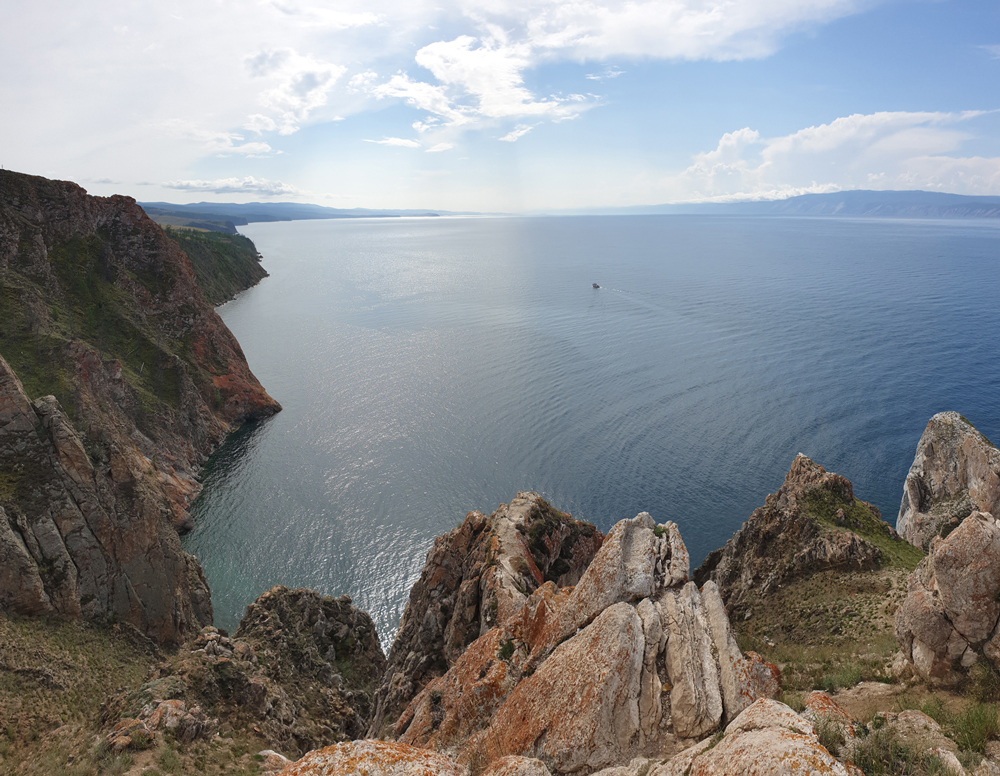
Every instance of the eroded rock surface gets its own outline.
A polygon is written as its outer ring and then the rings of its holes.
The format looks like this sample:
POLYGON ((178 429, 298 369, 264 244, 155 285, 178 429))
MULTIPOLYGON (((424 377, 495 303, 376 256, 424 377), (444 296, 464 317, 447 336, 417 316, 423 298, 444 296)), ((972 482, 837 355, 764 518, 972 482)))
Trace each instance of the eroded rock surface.
POLYGON ((766 596, 787 580, 826 569, 844 569, 865 570, 877 568, 883 559, 882 550, 861 534, 873 534, 888 541, 897 540, 892 528, 883 522, 876 507, 855 498, 851 482, 843 476, 829 472, 800 453, 793 462, 781 488, 766 498, 764 506, 758 507, 724 547, 711 553, 694 574, 695 581, 702 585, 710 579, 716 583, 730 615, 742 613, 757 599, 766 596))
POLYGON ((280 776, 400 776, 468 776, 468 771, 443 755, 426 750, 393 742, 369 740, 362 740, 333 745, 310 753, 280 771, 280 776))
POLYGON ((104 717, 109 724, 125 716, 143 720, 153 731, 168 730, 181 742, 207 737, 224 725, 236 729, 253 728, 271 748, 292 756, 343 741, 363 737, 370 720, 373 689, 386 664, 370 616, 354 607, 347 597, 335 598, 306 589, 291 590, 278 585, 251 603, 235 635, 208 625, 175 656, 161 663, 153 679, 134 691, 119 696, 107 704, 104 717))
POLYGON ((835 759, 819 742, 812 724, 795 713, 792 709, 774 700, 760 699, 750 706, 727 726, 721 738, 709 738, 679 754, 666 764, 652 768, 648 776, 724 776, 742 774, 783 774, 787 776, 818 776, 822 774, 841 776, 863 776, 860 770, 835 759))
POLYGON ((945 535, 975 510, 996 515, 1000 509, 1000 451, 965 418, 956 412, 941 412, 932 417, 922 435, 905 482, 896 528, 900 536, 912 544, 927 550, 933 536, 945 535))
POLYGON ((471 511, 459 527, 435 540, 419 580, 414 584, 389 656, 387 671, 377 692, 376 705, 370 736, 381 735, 393 724, 405 706, 429 681, 445 673, 472 642, 520 609, 529 594, 547 582, 568 586, 577 582, 603 542, 603 535, 593 527, 555 509, 535 492, 521 492, 508 504, 502 504, 490 517, 471 511))
POLYGON ((470 644, 447 672, 429 682, 399 717, 393 731, 401 742, 454 753, 458 762, 485 766, 511 754, 538 759, 553 773, 587 772, 627 762, 641 753, 672 754, 683 739, 704 735, 757 699, 765 683, 770 693, 779 691, 775 668, 739 654, 714 584, 700 591, 688 578, 690 560, 675 524, 657 525, 647 513, 615 524, 576 586, 560 588, 549 580, 526 598, 518 610, 470 644), (727 686, 723 688, 719 666, 725 666, 727 686), (757 666, 772 680, 761 684, 757 666))
POLYGON ((929 553, 909 577, 907 598, 896 614, 895 631, 902 653, 913 665, 914 670, 922 679, 948 684, 958 681, 960 674, 955 668, 968 668, 983 655, 1000 667, 1000 633, 997 628, 1000 610, 1000 525, 988 513, 972 512, 946 538, 932 537, 929 553))

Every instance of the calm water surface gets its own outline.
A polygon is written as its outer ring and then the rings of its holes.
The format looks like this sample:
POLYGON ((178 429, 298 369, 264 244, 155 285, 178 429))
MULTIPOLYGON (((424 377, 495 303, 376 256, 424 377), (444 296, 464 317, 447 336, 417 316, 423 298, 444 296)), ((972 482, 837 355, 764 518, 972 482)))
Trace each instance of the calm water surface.
POLYGON ((537 490, 562 509, 603 529, 642 510, 679 524, 695 564, 726 540, 780 483, 797 451, 852 479, 857 495, 876 504, 894 525, 904 478, 921 432, 932 413, 951 408, 969 417, 988 437, 1000 438, 997 302, 1000 297, 1000 225, 989 222, 651 216, 645 217, 375 219, 254 224, 240 229, 257 243, 271 277, 220 309, 260 380, 285 409, 277 417, 237 432, 209 462, 187 547, 200 558, 212 588, 217 625, 233 628, 248 602, 272 585, 308 586, 329 594, 347 593, 372 615, 385 643, 391 637, 434 537, 455 527, 472 508, 489 513, 521 490, 537 490))

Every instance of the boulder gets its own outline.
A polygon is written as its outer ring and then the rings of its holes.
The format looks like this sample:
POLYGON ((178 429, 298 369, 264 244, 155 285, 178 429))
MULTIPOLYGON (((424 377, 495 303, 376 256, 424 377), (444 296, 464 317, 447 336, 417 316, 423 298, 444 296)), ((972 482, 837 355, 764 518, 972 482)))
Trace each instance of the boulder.
POLYGON ((896 528, 900 536, 911 543, 927 551, 933 536, 944 536, 974 511, 996 514, 1000 507, 1000 451, 965 418, 957 412, 941 412, 931 418, 918 443, 914 459, 906 478, 896 528))
POLYGON ((1000 617, 1000 527, 990 514, 973 512, 945 538, 934 537, 929 552, 909 578, 907 598, 896 614, 895 633, 903 655, 912 663, 915 673, 923 679, 945 684, 954 684, 961 676, 955 671, 956 666, 970 667, 982 654, 999 665, 1000 654, 997 622, 1000 617))
POLYGON ((471 511, 459 527, 435 540, 419 580, 414 584, 388 659, 388 665, 376 695, 369 736, 379 736, 386 732, 413 697, 459 658, 469 644, 519 610, 530 593, 549 581, 559 586, 576 584, 605 538, 593 527, 555 509, 537 493, 521 492, 508 504, 502 504, 490 517, 471 511))
POLYGON ((280 772, 280 776, 346 776, 357 774, 368 776, 467 776, 467 770, 444 755, 394 742, 370 740, 361 740, 334 745, 311 752, 299 760, 287 766, 280 772))
POLYGON ((774 700, 761 699, 752 704, 727 726, 723 735, 707 739, 679 754, 666 764, 652 768, 648 776, 735 776, 743 774, 781 774, 785 776, 816 776, 823 774, 842 776, 863 776, 860 770, 838 761, 820 745, 812 725, 786 706, 774 700))

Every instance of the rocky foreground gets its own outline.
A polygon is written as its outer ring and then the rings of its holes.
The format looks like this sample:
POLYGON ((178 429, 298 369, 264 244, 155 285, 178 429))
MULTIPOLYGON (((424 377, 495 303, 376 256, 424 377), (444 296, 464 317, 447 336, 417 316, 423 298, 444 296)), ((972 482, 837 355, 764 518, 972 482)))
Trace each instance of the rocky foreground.
MULTIPOLYGON (((984 508, 995 495, 990 443, 956 414, 934 417, 920 444, 900 514, 921 494, 920 514, 949 514, 923 551, 885 524, 875 508, 856 497, 850 481, 799 455, 781 486, 693 576, 679 527, 643 513, 602 533, 526 492, 489 515, 471 512, 459 527, 434 542, 386 660, 369 617, 346 599, 275 587, 252 604, 234 635, 207 626, 177 651, 121 633, 147 654, 145 676, 105 699, 100 714, 100 743, 86 743, 94 723, 52 722, 52 757, 82 773, 281 773, 285 776, 380 775, 531 776, 723 776, 741 774, 1000 774, 1000 667, 1000 526, 984 508), (963 516, 935 505, 967 502, 974 508, 963 516)), ((0 662, 19 672, 23 699, 30 684, 42 699, 56 696, 45 686, 73 686, 54 659, 47 674, 3 645, 17 623, 9 620, 0 631, 0 662)), ((39 723, 25 701, 11 718, 24 727, 39 723)), ((10 773, 49 773, 20 757, 10 773)))

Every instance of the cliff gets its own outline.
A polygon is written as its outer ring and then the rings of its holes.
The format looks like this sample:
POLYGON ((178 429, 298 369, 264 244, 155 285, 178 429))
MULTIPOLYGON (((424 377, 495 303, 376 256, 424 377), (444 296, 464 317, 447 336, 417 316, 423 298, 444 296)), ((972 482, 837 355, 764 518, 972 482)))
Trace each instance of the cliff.
POLYGON ((190 260, 198 286, 209 303, 217 306, 231 299, 237 294, 255 285, 269 275, 260 264, 260 257, 252 241, 243 235, 199 231, 188 229, 167 228, 166 233, 184 252, 190 260))
POLYGON ((251 373, 239 345, 201 293, 188 258, 129 197, 93 198, 75 184, 1 171, 0 180, 0 400, 0 605, 4 610, 27 614, 52 612, 72 617, 129 622, 159 641, 177 641, 211 620, 211 603, 198 563, 182 551, 175 528, 188 522, 187 505, 199 488, 194 476, 205 455, 236 425, 280 410, 251 373))

